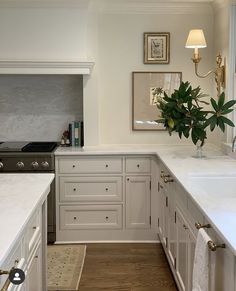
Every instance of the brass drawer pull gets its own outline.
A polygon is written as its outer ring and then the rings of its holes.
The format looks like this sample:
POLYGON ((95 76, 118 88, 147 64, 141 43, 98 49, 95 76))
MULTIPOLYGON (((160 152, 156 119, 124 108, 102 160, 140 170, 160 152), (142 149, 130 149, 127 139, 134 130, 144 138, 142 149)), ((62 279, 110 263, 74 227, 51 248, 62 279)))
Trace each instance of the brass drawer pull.
POLYGON ((9 277, 8 277, 1 289, 1 291, 7 291, 9 286, 11 282, 10 283, 9 277))
POLYGON ((172 178, 169 177, 171 176, 167 177, 164 177, 164 183, 170 183, 174 182, 174 179, 172 178))
MULTIPOLYGON (((224 243, 222 244, 220 244, 218 245, 211 240, 210 239, 207 243, 208 247, 211 251, 216 251, 218 247, 219 248, 224 248, 226 247, 224 243)), ((211 228, 211 225, 209 224, 202 225, 201 223, 195 223, 195 226, 198 230, 202 228, 211 228)))
POLYGON ((195 227, 199 230, 201 228, 211 228, 211 225, 209 224, 202 225, 202 224, 198 222, 199 223, 195 223, 195 227))
POLYGON ((219 248, 225 248, 226 247, 225 244, 220 244, 218 245, 216 244, 212 241, 208 241, 207 245, 208 243, 208 248, 212 251, 216 251, 218 247, 219 248))

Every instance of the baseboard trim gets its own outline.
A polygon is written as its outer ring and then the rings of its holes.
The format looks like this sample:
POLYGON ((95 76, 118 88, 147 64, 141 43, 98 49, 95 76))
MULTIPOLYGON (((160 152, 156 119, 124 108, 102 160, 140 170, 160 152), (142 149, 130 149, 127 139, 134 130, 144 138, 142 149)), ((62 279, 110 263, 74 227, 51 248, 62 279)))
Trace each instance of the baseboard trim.
POLYGON ((134 240, 116 240, 108 241, 110 240, 101 241, 103 240, 99 240, 97 241, 56 241, 55 244, 74 244, 95 243, 93 244, 100 243, 148 243, 146 244, 153 243, 160 243, 160 241, 158 240, 134 240))

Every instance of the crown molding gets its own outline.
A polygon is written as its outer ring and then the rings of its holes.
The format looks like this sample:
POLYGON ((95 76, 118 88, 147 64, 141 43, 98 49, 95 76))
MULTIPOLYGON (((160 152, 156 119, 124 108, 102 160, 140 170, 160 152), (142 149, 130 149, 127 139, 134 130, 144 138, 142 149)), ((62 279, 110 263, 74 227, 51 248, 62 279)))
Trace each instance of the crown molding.
POLYGON ((154 1, 156 2, 150 1, 138 1, 124 0, 116 1, 102 0, 99 6, 99 13, 116 14, 195 14, 208 15, 213 13, 212 1, 196 2, 190 2, 192 1, 184 2, 170 1, 162 2, 154 1))
POLYGON ((231 7, 231 6, 236 4, 236 0, 214 0, 213 5, 214 10, 217 10, 222 9, 226 7, 231 7))
POLYGON ((32 60, 0 60, 0 74, 60 74, 83 75, 90 75, 93 67, 95 63, 94 62, 72 61, 46 61, 36 60, 38 61, 32 60))
POLYGON ((86 9, 89 5, 91 0, 0 0, 0 7, 3 8, 79 8, 83 9, 82 8, 86 9))

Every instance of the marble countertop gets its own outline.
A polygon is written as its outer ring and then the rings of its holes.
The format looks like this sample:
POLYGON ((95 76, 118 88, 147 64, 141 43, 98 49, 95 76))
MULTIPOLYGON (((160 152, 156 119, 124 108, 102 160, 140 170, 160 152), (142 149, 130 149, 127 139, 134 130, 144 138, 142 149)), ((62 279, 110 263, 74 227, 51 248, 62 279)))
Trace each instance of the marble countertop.
POLYGON ((1 265, 9 254, 14 244, 19 238, 23 229, 29 220, 36 208, 43 203, 50 190, 50 185, 54 178, 54 174, 0 174, 0 234, 1 232, 0 241, 0 268, 1 265))
MULTIPOLYGON (((225 243, 236 256, 236 235, 235 231, 236 227, 236 187, 234 196, 228 197, 223 193, 216 197, 211 193, 199 188, 198 185, 191 183, 192 176, 215 176, 222 177, 230 176, 236 180, 236 160, 226 155, 218 148, 213 145, 208 145, 204 146, 204 157, 200 159, 195 158, 196 152, 196 147, 192 145, 117 145, 112 145, 108 146, 104 146, 80 148, 73 147, 63 148, 58 148, 55 154, 58 156, 63 155, 88 155, 141 154, 148 154, 157 155, 162 161, 173 175, 182 185, 203 212, 205 216, 209 221, 225 243)), ((222 180, 222 183, 225 183, 225 190, 227 187, 226 182, 222 180)), ((214 182, 211 189, 214 190, 214 182)))

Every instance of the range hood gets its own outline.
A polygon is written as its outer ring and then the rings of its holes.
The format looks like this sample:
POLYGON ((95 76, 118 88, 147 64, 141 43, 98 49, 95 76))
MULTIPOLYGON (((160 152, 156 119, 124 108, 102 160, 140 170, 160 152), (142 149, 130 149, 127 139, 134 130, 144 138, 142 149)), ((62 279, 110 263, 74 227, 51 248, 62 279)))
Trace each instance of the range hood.
POLYGON ((51 60, 47 61, 41 60, 0 60, 0 74, 59 74, 82 75, 90 75, 93 67, 95 62, 79 61, 69 60, 61 61, 51 60))

